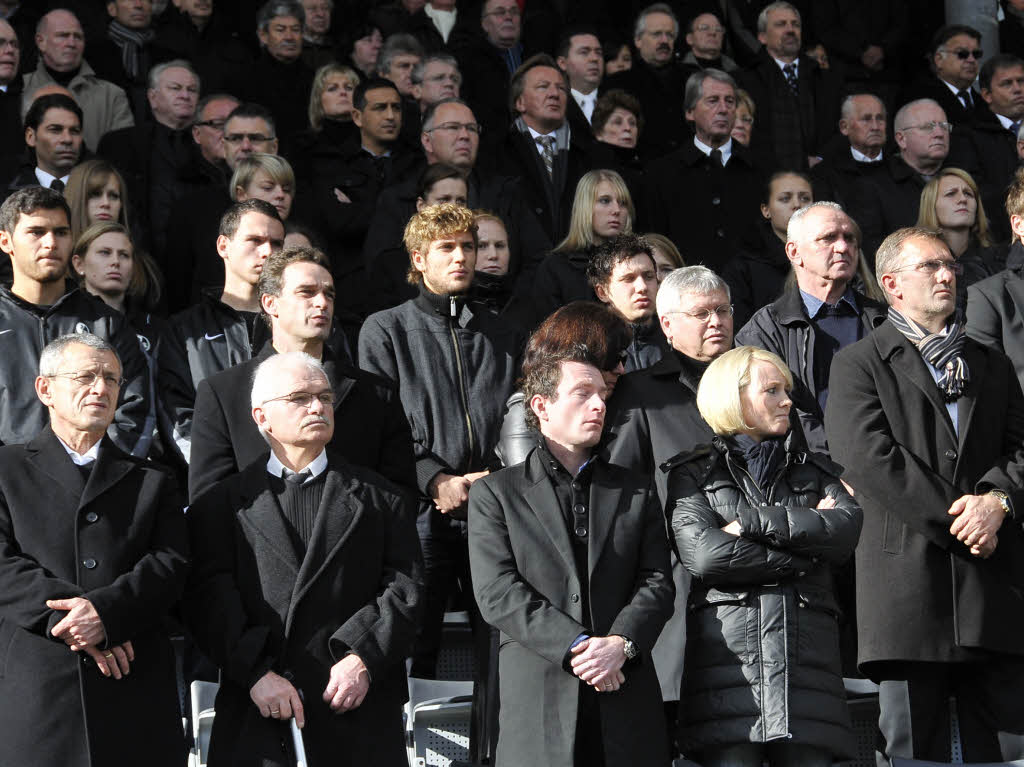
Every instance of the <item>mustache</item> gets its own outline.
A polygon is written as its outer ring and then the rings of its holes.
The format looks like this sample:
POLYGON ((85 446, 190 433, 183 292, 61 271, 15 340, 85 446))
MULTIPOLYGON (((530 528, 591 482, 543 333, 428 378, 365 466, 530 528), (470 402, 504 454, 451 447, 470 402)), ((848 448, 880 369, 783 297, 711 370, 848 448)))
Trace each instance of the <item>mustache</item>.
POLYGON ((303 428, 309 426, 321 424, 329 426, 331 421, 326 416, 320 415, 309 415, 302 420, 300 427, 303 428))

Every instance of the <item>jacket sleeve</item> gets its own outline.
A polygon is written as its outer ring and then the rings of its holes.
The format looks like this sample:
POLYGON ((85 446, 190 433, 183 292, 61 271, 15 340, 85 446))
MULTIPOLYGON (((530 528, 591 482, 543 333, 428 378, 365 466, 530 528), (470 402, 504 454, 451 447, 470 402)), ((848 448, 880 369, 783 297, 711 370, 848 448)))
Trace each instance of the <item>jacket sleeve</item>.
POLYGON ((110 100, 111 112, 108 125, 106 127, 106 132, 133 127, 135 123, 125 91, 119 87, 113 85, 112 92, 112 97, 110 100))
POLYGON ((145 433, 152 395, 148 365, 140 348, 137 336, 123 319, 118 318, 111 322, 111 336, 108 340, 116 349, 122 364, 124 382, 118 408, 108 433, 115 444, 125 452, 144 459, 150 442, 145 433))
POLYGON ((172 447, 178 457, 187 467, 191 454, 191 433, 196 394, 192 380, 186 351, 176 330, 166 325, 157 349, 157 377, 158 415, 160 427, 165 436, 165 442, 172 447))
POLYGON ((535 590, 519 573, 509 533, 505 508, 485 481, 477 481, 470 489, 468 518, 469 554, 474 595, 484 620, 517 642, 535 652, 556 666, 561 667, 572 642, 589 630, 535 590))
POLYGON ((192 426, 190 463, 189 468, 189 499, 193 502, 218 481, 240 470, 236 462, 224 408, 220 401, 218 393, 213 390, 208 380, 203 380, 198 386, 192 426))
POLYGON ((684 466, 674 470, 669 482, 669 499, 677 499, 670 502, 672 535, 681 562, 688 572, 708 586, 770 583, 812 568, 811 559, 792 552, 774 548, 753 540, 724 532, 725 521, 713 511, 702 489, 684 466))
POLYGON ((419 542, 415 526, 415 507, 410 497, 396 496, 391 509, 375 509, 374 513, 388 514, 386 541, 377 598, 355 613, 332 634, 329 647, 336 661, 350 650, 358 654, 366 665, 372 679, 381 678, 388 668, 401 664, 411 651, 423 602, 424 590, 419 542))
POLYGON ((120 644, 157 625, 179 599, 183 591, 188 570, 188 546, 186 526, 180 492, 171 476, 160 471, 159 488, 151 495, 159 505, 151 527, 148 547, 129 571, 120 575, 109 584, 89 591, 83 595, 92 602, 103 622, 107 646, 120 644))
MULTIPOLYGON (((970 337, 983 344, 1003 352, 1002 324, 998 310, 988 292, 981 289, 979 284, 968 286, 967 319, 966 332, 970 337)), ((1000 294, 1004 284, 1000 283, 1000 294)))
POLYGON ((840 564, 850 557, 858 540, 862 524, 862 513, 859 506, 839 482, 833 482, 824 487, 825 494, 836 499, 836 507, 824 509, 788 506, 746 506, 738 509, 738 517, 744 538, 815 560, 821 559, 833 564, 840 564))
POLYGON ((671 573, 668 542, 665 533, 665 527, 657 495, 652 490, 645 508, 643 538, 633 596, 616 617, 608 633, 627 637, 635 642, 643 651, 644 656, 648 657, 665 624, 672 615, 674 606, 675 588, 671 573))

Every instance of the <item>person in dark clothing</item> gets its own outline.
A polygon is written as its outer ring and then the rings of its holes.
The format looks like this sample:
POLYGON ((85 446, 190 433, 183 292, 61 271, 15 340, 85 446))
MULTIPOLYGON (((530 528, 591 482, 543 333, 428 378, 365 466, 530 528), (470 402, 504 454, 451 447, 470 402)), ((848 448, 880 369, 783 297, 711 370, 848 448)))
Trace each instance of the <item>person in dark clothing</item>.
POLYGON ((640 135, 644 127, 644 120, 639 101, 625 91, 614 90, 603 93, 597 101, 592 118, 592 128, 595 139, 606 147, 611 153, 609 169, 614 170, 622 176, 633 197, 637 199, 641 198, 644 166, 637 147, 640 135))
POLYGON ((791 265, 786 253, 787 229, 791 214, 813 202, 811 181, 805 173, 780 171, 773 174, 767 182, 761 212, 765 220, 749 228, 741 243, 741 249, 724 269, 724 278, 729 283, 734 311, 734 321, 741 329, 755 312, 778 298, 791 271, 791 265))
POLYGON ((725 39, 725 29, 719 15, 713 12, 703 12, 692 16, 688 23, 685 38, 689 51, 682 59, 682 64, 687 68, 686 77, 700 69, 712 68, 728 72, 734 72, 740 68, 733 59, 723 53, 723 47, 725 39))
POLYGON ((625 368, 627 372, 649 367, 661 359, 669 348, 657 315, 655 303, 659 285, 653 251, 649 243, 641 237, 631 234, 620 234, 600 243, 587 263, 587 278, 598 300, 607 305, 622 317, 630 326, 633 338, 626 350, 625 368))
POLYGON ((835 66, 842 68, 845 81, 886 94, 891 104, 904 77, 904 61, 907 43, 912 36, 910 8, 906 0, 819 0, 810 4, 810 18, 818 40, 823 44, 835 66))
POLYGON ((677 735, 681 749, 708 767, 759 767, 765 761, 773 767, 825 767, 853 755, 854 746, 841 669, 836 599, 832 568, 851 558, 862 526, 862 510, 840 480, 842 468, 821 454, 809 451, 790 421, 792 375, 778 355, 746 345, 727 352, 711 363, 700 380, 696 407, 715 433, 713 441, 669 461, 668 495, 673 539, 681 561, 692 576, 686 662, 677 735), (736 651, 751 644, 753 651, 736 651))
MULTIPOLYGON (((0 86, 4 86, 0 91, 0 144, 6 147, 17 147, 23 140, 23 128, 21 118, 22 84, 23 79, 18 76, 20 60, 20 44, 15 30, 7 21, 0 19, 0 86)), ((0 166, 0 175, 7 177, 6 160, 0 166)))
POLYGON ((336 40, 332 32, 334 4, 334 0, 303 0, 303 6, 306 17, 303 32, 302 60, 310 69, 315 71, 335 61, 336 40))
POLYGON ((862 181, 884 172, 886 166, 884 162, 887 130, 887 113, 883 101, 871 93, 856 93, 846 97, 841 106, 839 124, 840 137, 834 137, 823 150, 822 159, 811 171, 815 199, 835 201, 851 212, 863 209, 866 204, 859 197, 871 189, 862 181))
POLYGON ((737 345, 753 345, 777 354, 792 372, 795 381, 792 398, 808 447, 815 452, 828 453, 822 416, 828 395, 830 366, 837 351, 867 335, 884 319, 882 306, 853 288, 860 261, 859 237, 855 222, 835 203, 825 201, 812 204, 791 215, 785 249, 797 279, 776 301, 758 310, 736 336, 737 345))
POLYGON ((476 228, 471 210, 449 203, 425 208, 411 218, 404 237, 412 266, 409 274, 418 281, 419 296, 393 308, 369 316, 359 337, 359 367, 395 384, 413 435, 419 503, 418 529, 424 554, 427 591, 425 611, 413 655, 411 674, 430 678, 434 677, 443 613, 458 582, 467 601, 477 641, 485 645, 487 637, 470 594, 465 523, 469 487, 497 464, 494 454, 502 419, 502 406, 514 387, 522 346, 521 333, 483 307, 475 307, 468 301, 476 258, 476 228))
POLYGON ((556 61, 560 69, 566 72, 569 82, 570 90, 567 102, 567 118, 572 131, 588 137, 592 136, 591 123, 598 98, 598 90, 603 74, 603 61, 601 44, 595 31, 582 27, 573 26, 564 30, 560 38, 556 54, 556 61))
POLYGON ((72 168, 81 160, 84 148, 82 134, 82 110, 70 96, 62 93, 53 93, 38 97, 26 113, 22 138, 30 159, 7 185, 8 192, 30 186, 42 186, 62 193, 69 181, 72 168))
POLYGON ((986 110, 980 94, 973 86, 979 71, 980 60, 983 56, 980 33, 972 27, 958 24, 944 26, 935 33, 928 50, 930 74, 911 84, 901 99, 904 103, 925 98, 935 101, 942 109, 953 126, 970 126, 978 116, 983 115, 986 110))
POLYGON ((174 58, 185 58, 193 64, 203 84, 205 94, 216 93, 225 90, 245 75, 252 61, 252 55, 238 25, 239 19, 231 13, 230 4, 222 0, 193 0, 168 9, 156 26, 155 45, 170 52, 174 58))

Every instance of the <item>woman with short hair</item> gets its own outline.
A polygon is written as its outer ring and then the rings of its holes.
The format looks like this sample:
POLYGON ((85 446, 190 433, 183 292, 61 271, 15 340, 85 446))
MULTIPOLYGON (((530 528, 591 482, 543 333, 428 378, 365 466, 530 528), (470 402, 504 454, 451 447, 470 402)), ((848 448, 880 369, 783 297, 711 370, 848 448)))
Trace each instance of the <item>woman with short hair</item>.
POLYGON ((282 221, 286 221, 290 215, 295 195, 295 174, 289 162, 281 156, 263 153, 255 153, 240 160, 230 181, 229 190, 232 201, 241 202, 251 199, 260 199, 274 206, 282 221))

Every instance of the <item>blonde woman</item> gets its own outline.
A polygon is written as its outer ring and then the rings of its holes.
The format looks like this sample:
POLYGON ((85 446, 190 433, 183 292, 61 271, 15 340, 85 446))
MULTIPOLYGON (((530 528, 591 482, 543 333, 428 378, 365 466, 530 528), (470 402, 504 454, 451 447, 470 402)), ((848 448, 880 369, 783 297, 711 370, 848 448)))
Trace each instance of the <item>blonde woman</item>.
POLYGON ((71 222, 73 238, 77 238, 92 224, 104 222, 115 222, 128 226, 128 205, 124 180, 115 167, 106 161, 98 158, 84 161, 72 169, 65 192, 65 198, 72 212, 71 222))
POLYGON ((261 199, 275 207, 282 221, 286 221, 290 214, 295 192, 295 174, 289 162, 278 155, 256 153, 240 160, 230 182, 230 194, 233 201, 242 202, 251 199, 261 199))
POLYGON ((745 345, 714 359, 700 380, 697 409, 716 435, 712 443, 671 460, 668 493, 672 532, 681 563, 693 577, 689 600, 685 667, 676 736, 681 751, 705 767, 760 767, 765 760, 773 767, 827 767, 854 754, 840 661, 838 611, 831 568, 851 557, 862 526, 862 512, 839 478, 840 468, 825 456, 808 452, 799 430, 790 430, 792 375, 778 355, 745 345))

